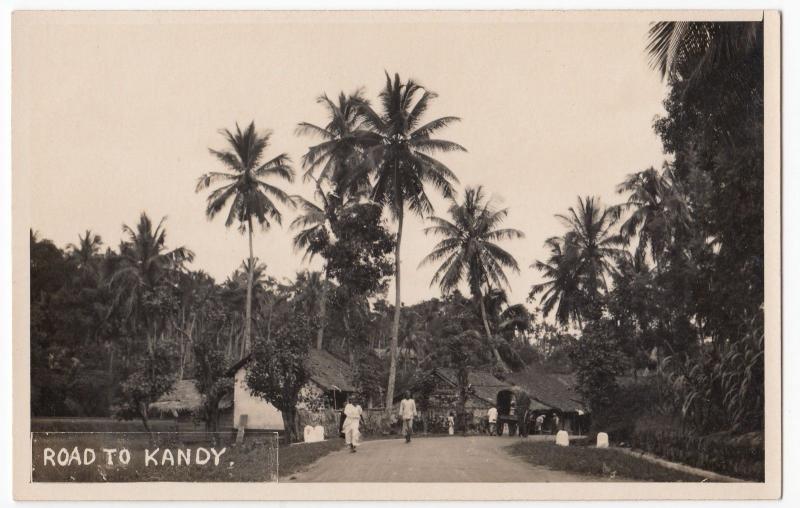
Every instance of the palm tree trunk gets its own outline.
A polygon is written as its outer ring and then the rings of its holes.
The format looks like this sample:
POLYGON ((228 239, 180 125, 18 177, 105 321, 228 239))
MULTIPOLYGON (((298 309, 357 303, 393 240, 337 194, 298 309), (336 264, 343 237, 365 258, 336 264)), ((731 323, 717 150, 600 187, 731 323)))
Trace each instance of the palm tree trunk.
POLYGON ((250 351, 251 331, 251 313, 252 299, 253 277, 254 266, 253 255, 253 242, 252 219, 248 219, 249 258, 248 269, 248 277, 246 297, 245 322, 244 351, 245 356, 250 351))
POLYGON ((398 229, 395 250, 395 304, 394 315, 390 348, 390 365, 385 408, 387 414, 391 414, 393 402, 397 364, 397 355, 401 307, 401 279, 400 275, 401 271, 400 250, 401 245, 403 222, 403 209, 402 204, 398 208, 398 229))
POLYGON ((326 312, 327 288, 326 280, 323 280, 323 283, 321 291, 321 298, 319 306, 319 326, 317 332, 316 345, 316 349, 321 350, 323 345, 326 312))
POLYGON ((477 297, 479 301, 481 316, 487 339, 497 364, 499 365, 504 372, 508 372, 509 370, 493 343, 492 344, 493 339, 490 327, 489 325, 484 301, 480 289, 477 292, 477 297))

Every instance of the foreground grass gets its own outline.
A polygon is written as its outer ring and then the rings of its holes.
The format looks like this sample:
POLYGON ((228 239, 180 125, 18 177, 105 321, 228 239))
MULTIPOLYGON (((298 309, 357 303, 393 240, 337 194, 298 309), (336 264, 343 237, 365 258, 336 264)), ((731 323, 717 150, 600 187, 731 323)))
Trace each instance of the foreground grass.
POLYGON ((313 443, 299 443, 280 447, 279 452, 279 478, 290 477, 303 469, 320 458, 332 452, 340 450, 345 447, 344 440, 339 438, 331 438, 324 441, 313 443))
POLYGON ((580 473, 605 478, 614 478, 625 481, 682 482, 700 482, 705 478, 674 470, 623 453, 613 449, 600 449, 588 446, 576 446, 562 447, 550 442, 519 442, 507 448, 510 454, 522 458, 532 464, 549 467, 551 469, 580 473))

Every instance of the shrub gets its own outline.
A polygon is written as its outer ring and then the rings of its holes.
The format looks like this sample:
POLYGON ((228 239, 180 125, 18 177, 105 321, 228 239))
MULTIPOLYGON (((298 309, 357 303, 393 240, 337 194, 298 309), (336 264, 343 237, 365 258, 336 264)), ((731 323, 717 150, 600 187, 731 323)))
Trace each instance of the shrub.
POLYGON ((661 430, 637 430, 632 437, 632 447, 639 449, 672 461, 678 462, 738 478, 757 481, 764 481, 764 452, 763 433, 758 432, 735 436, 725 433, 701 437, 677 431, 661 430))

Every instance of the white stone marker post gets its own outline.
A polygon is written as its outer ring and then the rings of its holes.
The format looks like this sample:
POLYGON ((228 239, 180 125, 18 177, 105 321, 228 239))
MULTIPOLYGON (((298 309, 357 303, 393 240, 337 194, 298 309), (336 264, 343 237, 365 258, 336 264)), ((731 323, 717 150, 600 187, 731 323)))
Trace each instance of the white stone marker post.
POLYGON ((556 439, 556 445, 563 446, 569 446, 569 439, 568 434, 566 431, 562 430, 557 432, 556 439))
POLYGON ((601 432, 597 434, 597 440, 596 447, 599 448, 608 448, 609 446, 609 441, 608 434, 604 432, 601 432))

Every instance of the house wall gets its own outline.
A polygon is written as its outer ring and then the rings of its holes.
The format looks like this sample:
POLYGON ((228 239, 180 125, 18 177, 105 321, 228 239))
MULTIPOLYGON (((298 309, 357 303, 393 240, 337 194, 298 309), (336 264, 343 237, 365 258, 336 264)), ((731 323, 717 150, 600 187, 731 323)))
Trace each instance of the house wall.
POLYGON ((267 430, 283 430, 284 428, 281 412, 270 403, 250 393, 249 389, 246 383, 246 370, 243 366, 235 373, 234 384, 233 425, 237 430, 239 427, 239 422, 241 414, 248 414, 248 419, 246 429, 267 430))
MULTIPOLYGON (((250 393, 246 383, 247 368, 243 367, 235 373, 233 415, 233 426, 238 430, 240 414, 248 414, 247 429, 268 430, 284 430, 283 420, 281 412, 270 403, 250 393)), ((316 424, 318 419, 327 420, 324 415, 316 416, 310 414, 324 411, 329 405, 328 399, 324 391, 313 382, 309 382, 300 391, 297 409, 301 411, 301 427, 307 423, 316 424)), ((334 424, 331 428, 335 428, 338 435, 338 427, 334 424)), ((335 418, 330 420, 336 422, 335 418)), ((327 437, 330 432, 326 432, 327 437)))

